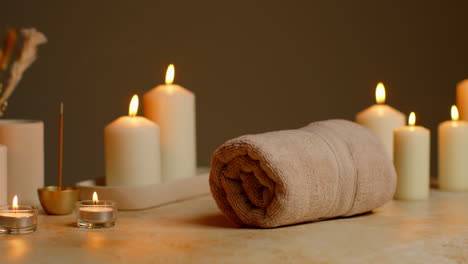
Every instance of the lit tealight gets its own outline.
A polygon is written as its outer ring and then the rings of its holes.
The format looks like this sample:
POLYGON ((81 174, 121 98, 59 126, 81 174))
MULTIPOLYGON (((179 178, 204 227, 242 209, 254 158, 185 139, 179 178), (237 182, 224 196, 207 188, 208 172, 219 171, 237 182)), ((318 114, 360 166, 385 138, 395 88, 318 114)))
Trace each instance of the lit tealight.
POLYGON ((384 104, 386 99, 386 95, 385 88, 382 82, 379 82, 377 85, 375 94, 376 98, 376 102, 379 104, 384 104))
POLYGON ((80 201, 76 203, 76 216, 77 226, 81 228, 105 228, 114 226, 117 214, 117 203, 107 200, 99 200, 96 192, 93 191, 92 200, 88 200, 80 201))
POLYGON ((12 201, 12 206, 4 205, 0 206, 0 234, 25 234, 30 233, 36 231, 38 210, 35 207, 26 205, 18 206, 18 198, 16 194, 12 201))

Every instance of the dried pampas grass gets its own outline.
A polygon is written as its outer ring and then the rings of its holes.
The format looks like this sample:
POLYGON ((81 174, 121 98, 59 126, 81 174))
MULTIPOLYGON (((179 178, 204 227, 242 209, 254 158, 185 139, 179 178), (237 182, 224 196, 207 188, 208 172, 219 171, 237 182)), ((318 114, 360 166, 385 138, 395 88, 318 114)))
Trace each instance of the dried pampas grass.
POLYGON ((16 30, 12 29, 7 30, 3 49, 1 50, 0 59, 0 71, 6 74, 7 77, 3 84, 5 88, 4 90, 0 88, 0 116, 3 116, 8 104, 8 100, 21 79, 24 73, 37 58, 37 46, 46 43, 47 39, 44 34, 33 28, 20 29, 20 35, 22 42, 22 44, 16 59, 12 61, 15 52, 15 48, 18 38, 18 34, 16 30))

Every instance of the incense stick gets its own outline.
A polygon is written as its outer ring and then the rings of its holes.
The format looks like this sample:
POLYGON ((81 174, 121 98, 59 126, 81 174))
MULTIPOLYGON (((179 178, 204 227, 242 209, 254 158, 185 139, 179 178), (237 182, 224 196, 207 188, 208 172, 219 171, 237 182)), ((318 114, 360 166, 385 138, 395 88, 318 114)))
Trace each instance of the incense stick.
POLYGON ((64 105, 62 101, 60 104, 59 124, 59 153, 58 172, 58 189, 61 190, 62 186, 62 172, 63 164, 62 166, 63 158, 63 115, 64 105))

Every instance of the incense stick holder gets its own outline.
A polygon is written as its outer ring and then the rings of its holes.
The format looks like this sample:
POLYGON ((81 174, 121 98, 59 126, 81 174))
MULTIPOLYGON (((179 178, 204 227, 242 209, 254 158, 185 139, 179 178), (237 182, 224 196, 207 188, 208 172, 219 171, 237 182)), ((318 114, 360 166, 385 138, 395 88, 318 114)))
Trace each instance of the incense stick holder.
POLYGON ((63 187, 59 188, 58 186, 46 186, 48 187, 39 188, 38 191, 39 199, 43 208, 47 214, 52 215, 65 215, 70 214, 73 210, 77 201, 79 200, 80 194, 80 189, 73 187, 63 187))

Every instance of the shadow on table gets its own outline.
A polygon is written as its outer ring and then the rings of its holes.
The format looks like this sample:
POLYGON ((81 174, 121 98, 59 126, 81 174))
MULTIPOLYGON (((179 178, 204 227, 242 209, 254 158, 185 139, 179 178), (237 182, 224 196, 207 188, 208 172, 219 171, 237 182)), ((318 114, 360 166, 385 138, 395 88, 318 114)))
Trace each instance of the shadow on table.
POLYGON ((188 223, 196 225, 208 226, 222 228, 237 228, 237 226, 235 225, 226 218, 220 213, 215 213, 217 214, 210 214, 202 215, 198 217, 184 220, 188 223))
MULTIPOLYGON (((237 226, 225 217, 220 212, 215 214, 209 214, 203 215, 197 218, 185 219, 184 222, 191 224, 204 226, 208 226, 222 228, 232 228, 236 229, 240 228, 249 229, 263 229, 258 227, 241 227, 237 226)), ((346 217, 340 217, 324 219, 320 219, 313 221, 299 223, 281 226, 273 228, 265 228, 268 229, 278 229, 309 224, 340 220, 347 219, 354 219, 363 217, 367 217, 373 215, 373 212, 366 212, 364 213, 346 217)))

